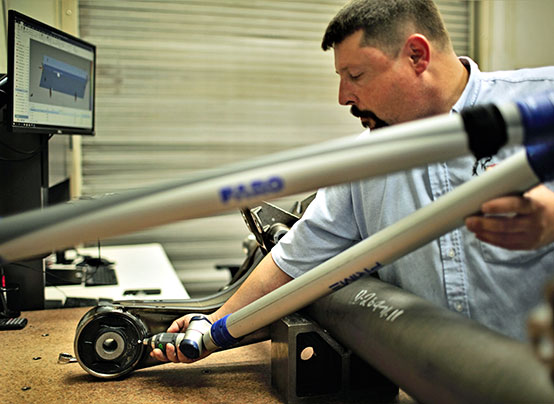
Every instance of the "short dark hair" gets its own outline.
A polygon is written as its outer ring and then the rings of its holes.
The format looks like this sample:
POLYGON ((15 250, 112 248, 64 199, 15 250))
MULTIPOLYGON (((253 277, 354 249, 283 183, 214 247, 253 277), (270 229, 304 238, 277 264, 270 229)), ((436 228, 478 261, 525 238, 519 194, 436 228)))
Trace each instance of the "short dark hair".
POLYGON ((361 45, 376 47, 392 55, 397 54, 405 39, 405 29, 409 23, 417 33, 421 33, 443 50, 451 48, 451 41, 441 16, 436 6, 432 0, 352 0, 345 5, 330 22, 325 32, 321 46, 325 51, 340 43, 347 37, 360 30, 364 31, 361 45))

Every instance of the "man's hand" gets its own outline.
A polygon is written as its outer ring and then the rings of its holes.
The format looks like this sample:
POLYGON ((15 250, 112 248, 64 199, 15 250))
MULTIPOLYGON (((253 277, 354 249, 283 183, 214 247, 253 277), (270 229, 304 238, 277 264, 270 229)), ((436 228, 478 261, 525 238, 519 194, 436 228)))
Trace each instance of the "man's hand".
MULTIPOLYGON (((166 344, 166 355, 158 348, 154 349, 150 355, 154 358, 160 361, 165 362, 171 361, 177 363, 181 362, 184 363, 191 363, 201 359, 209 355, 212 352, 204 352, 199 358, 191 359, 187 357, 178 349, 171 344, 166 344)), ((192 317, 200 315, 193 312, 177 319, 170 325, 166 332, 171 333, 184 333, 186 330, 192 317)), ((204 315, 212 324, 217 320, 209 315, 204 315)))
POLYGON ((482 216, 469 216, 465 221, 466 227, 475 234, 479 240, 504 248, 514 250, 528 250, 540 248, 554 241, 554 193, 543 185, 539 185, 521 196, 509 196, 497 198, 484 203, 481 207, 482 216))
MULTIPOLYGON (((262 260, 234 294, 218 310, 211 314, 206 316, 212 324, 225 316, 234 312, 247 305, 293 279, 280 269, 274 262, 269 252, 262 260)), ((177 349, 168 343, 166 346, 166 356, 160 349, 154 349, 151 356, 161 361, 168 362, 166 361, 190 363, 208 356, 210 352, 204 353, 198 359, 190 359, 186 357, 177 349)), ((174 321, 166 332, 172 333, 185 332, 192 317, 199 314, 188 314, 174 321)))

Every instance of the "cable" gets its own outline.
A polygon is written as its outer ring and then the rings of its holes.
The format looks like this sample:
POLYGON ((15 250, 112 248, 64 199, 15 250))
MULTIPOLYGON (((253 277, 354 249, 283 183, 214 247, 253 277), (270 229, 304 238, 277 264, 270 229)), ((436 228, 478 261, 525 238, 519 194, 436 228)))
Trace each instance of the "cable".
POLYGON ((91 265, 87 263, 84 268, 90 268, 95 270, 91 271, 85 270, 86 276, 84 280, 84 282, 85 286, 89 280, 91 280, 102 265, 101 250, 101 243, 99 239, 97 241, 98 258, 95 262, 95 265, 91 265))
MULTIPOLYGON (((10 263, 10 265, 13 265, 25 268, 26 269, 39 273, 43 273, 43 271, 32 267, 28 265, 20 263, 10 263)), ((68 296, 56 285, 50 285, 48 286, 52 286, 63 295, 66 300, 68 296)), ((52 273, 49 274, 49 275, 62 281, 66 280, 65 279, 52 273)), ((0 268, 4 269, 3 265, 0 265, 0 268)))

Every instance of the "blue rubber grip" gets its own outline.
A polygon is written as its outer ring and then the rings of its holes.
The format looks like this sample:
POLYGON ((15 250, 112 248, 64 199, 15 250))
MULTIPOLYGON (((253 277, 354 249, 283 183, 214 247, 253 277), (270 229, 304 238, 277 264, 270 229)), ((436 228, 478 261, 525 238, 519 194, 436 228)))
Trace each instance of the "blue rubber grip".
POLYGON ((226 324, 229 314, 213 324, 211 328, 211 337, 214 343, 218 346, 222 348, 228 348, 236 344, 239 340, 231 335, 228 330, 226 324))
POLYGON ((546 92, 525 99, 517 102, 517 105, 520 111, 525 132, 524 144, 526 148, 529 164, 537 176, 542 182, 554 180, 554 92, 546 92))
POLYGON ((533 145, 543 141, 544 138, 548 138, 554 136, 554 92, 545 92, 524 99, 516 102, 521 115, 525 133, 524 138, 524 145, 533 145))

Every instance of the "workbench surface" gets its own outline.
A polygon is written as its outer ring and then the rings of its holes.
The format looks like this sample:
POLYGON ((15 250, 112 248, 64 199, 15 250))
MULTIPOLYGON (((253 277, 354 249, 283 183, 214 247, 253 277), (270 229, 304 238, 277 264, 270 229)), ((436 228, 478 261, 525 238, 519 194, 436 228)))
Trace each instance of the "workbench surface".
MULTIPOLYGON (((25 312, 21 315, 29 320, 24 330, 10 331, 0 331, 0 378, 2 385, 0 392, 0 402, 4 404, 37 403, 99 403, 130 403, 134 404, 149 403, 198 403, 204 404, 240 403, 259 404, 284 402, 271 387, 270 364, 270 341, 216 353, 194 364, 166 364, 137 370, 121 380, 108 381, 95 378, 84 371, 78 363, 57 364, 59 353, 74 353, 73 347, 76 325, 89 308, 62 309, 25 312)), ((333 399, 317 400, 318 403, 367 402, 359 397, 354 401, 333 399)), ((401 394, 398 402, 413 402, 401 394)))

